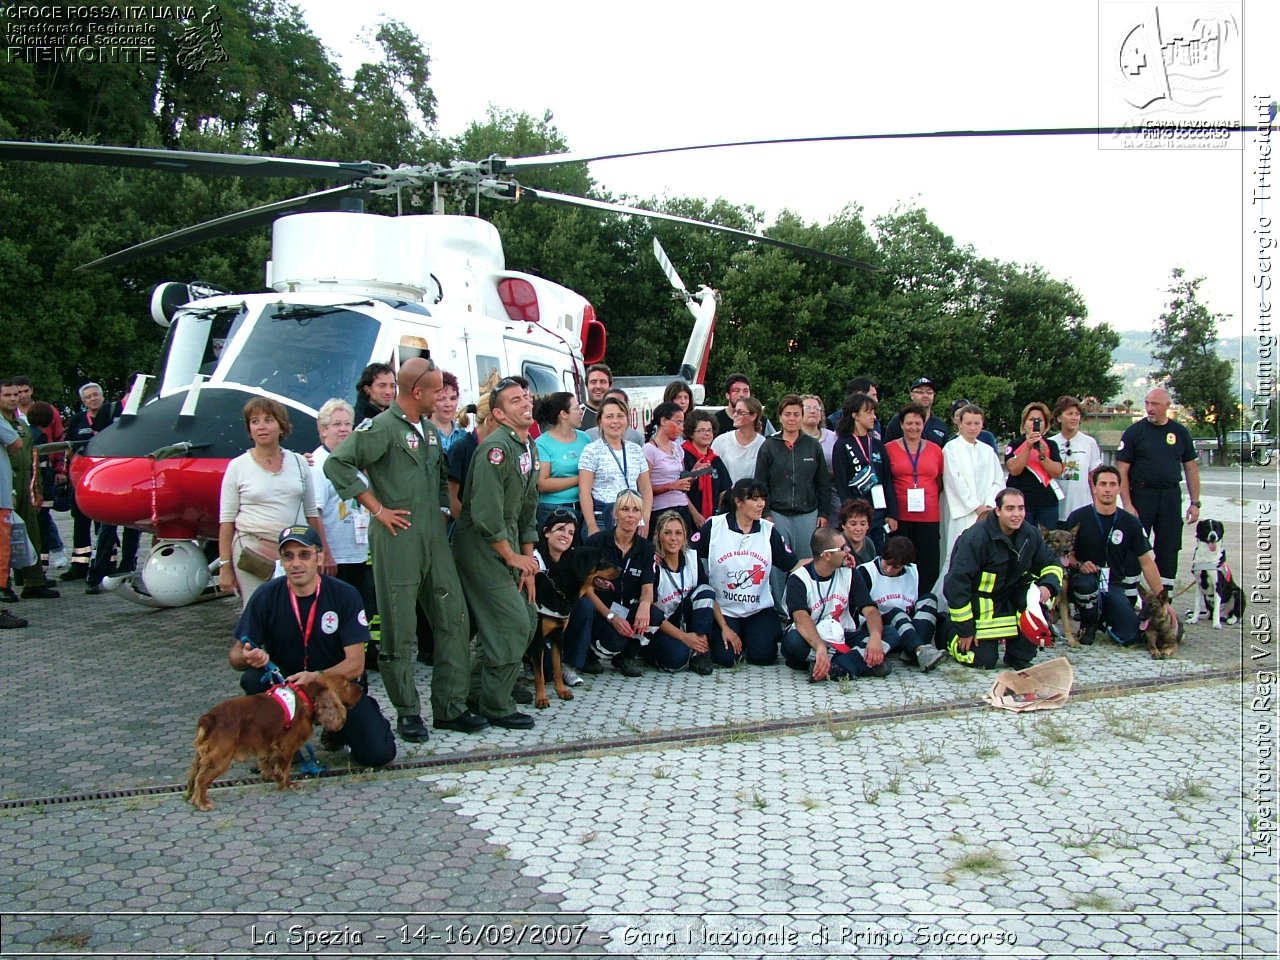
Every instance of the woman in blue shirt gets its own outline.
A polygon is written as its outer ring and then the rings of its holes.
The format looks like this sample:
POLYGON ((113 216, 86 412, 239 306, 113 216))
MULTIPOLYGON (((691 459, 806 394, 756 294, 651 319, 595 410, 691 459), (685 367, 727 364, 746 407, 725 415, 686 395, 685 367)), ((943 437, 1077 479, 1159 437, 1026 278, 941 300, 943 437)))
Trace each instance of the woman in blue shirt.
MULTIPOLYGON (((579 491, 579 461, 582 451, 590 441, 588 435, 580 429, 584 411, 577 398, 569 392, 556 392, 540 398, 535 407, 535 419, 542 427, 542 432, 535 441, 540 459, 538 519, 539 528, 556 509, 576 511, 580 516, 579 491)), ((580 537, 582 526, 580 522, 578 528, 580 537)))

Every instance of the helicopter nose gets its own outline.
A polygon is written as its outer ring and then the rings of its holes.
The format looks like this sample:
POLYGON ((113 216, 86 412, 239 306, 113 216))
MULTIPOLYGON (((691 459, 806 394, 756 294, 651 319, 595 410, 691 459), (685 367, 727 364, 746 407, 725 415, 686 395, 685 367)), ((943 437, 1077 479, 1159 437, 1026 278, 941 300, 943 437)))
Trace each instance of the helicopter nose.
POLYGON ((217 536, 217 518, 205 506, 218 503, 222 477, 228 460, 178 457, 159 461, 144 457, 98 457, 80 456, 73 461, 72 472, 77 505, 84 514, 102 523, 128 526, 151 531, 164 538, 185 539, 217 536))

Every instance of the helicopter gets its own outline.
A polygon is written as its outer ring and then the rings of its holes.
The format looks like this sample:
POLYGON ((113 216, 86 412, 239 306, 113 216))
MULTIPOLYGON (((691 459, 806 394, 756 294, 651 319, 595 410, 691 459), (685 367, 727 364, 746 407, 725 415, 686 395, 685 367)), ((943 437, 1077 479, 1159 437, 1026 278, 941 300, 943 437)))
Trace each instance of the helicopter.
MULTIPOLYGON (((240 410, 250 396, 270 396, 297 415, 286 447, 304 453, 319 445, 314 414, 328 398, 347 397, 366 364, 385 361, 395 369, 412 357, 427 357, 459 377, 461 402, 473 401, 491 373, 524 375, 536 393, 566 390, 582 398, 586 366, 605 359, 608 331, 586 298, 550 280, 506 269, 499 231, 478 216, 480 198, 564 204, 704 229, 878 273, 876 265, 756 233, 663 212, 523 186, 515 179, 519 171, 651 154, 790 143, 1013 136, 1097 135, 1109 132, 1092 126, 1050 129, 951 130, 750 140, 590 155, 564 153, 392 167, 387 165, 67 143, 0 142, 0 160, 104 165, 184 174, 286 177, 343 182, 339 186, 244 210, 137 244, 86 264, 81 270, 114 266, 257 226, 272 225, 272 252, 265 271, 266 292, 240 294, 197 283, 165 282, 153 290, 150 314, 166 331, 159 374, 136 377, 121 415, 73 459, 71 474, 78 506, 91 519, 153 533, 153 546, 135 576, 104 580, 106 588, 128 587, 121 595, 148 606, 177 606, 218 595, 210 585, 210 563, 199 543, 217 538, 219 490, 226 465, 246 446, 240 410), (433 213, 386 216, 363 211, 369 196, 396 196, 431 189, 433 213), (476 217, 443 213, 441 188, 474 196, 476 217)), ((689 292, 655 238, 655 256, 695 320, 679 370, 670 375, 614 378, 630 396, 632 425, 640 426, 673 378, 687 382, 699 404, 715 327, 716 293, 710 286, 689 292)))
MULTIPOLYGON (((246 447, 241 411, 250 396, 268 396, 286 405, 296 426, 285 446, 305 454, 319 444, 315 413, 331 397, 348 397, 366 364, 384 361, 396 370, 412 357, 427 357, 459 378, 461 402, 473 402, 490 375, 522 374, 537 394, 566 390, 582 398, 586 366, 604 360, 608 334, 590 301, 566 287, 538 276, 507 270, 499 231, 483 218, 443 213, 438 187, 461 185, 479 197, 566 203, 705 227, 855 265, 859 262, 731 228, 622 205, 523 188, 511 176, 511 168, 574 162, 564 156, 399 167, 87 145, 0 142, 0 159, 102 164, 189 173, 297 176, 350 180, 350 184, 241 212, 139 244, 85 265, 84 269, 113 266, 267 222, 272 224, 271 258, 266 264, 264 293, 237 293, 201 283, 166 282, 154 287, 151 317, 166 330, 158 374, 137 374, 119 418, 74 457, 71 474, 79 507, 89 518, 154 534, 153 545, 135 574, 105 579, 103 586, 146 606, 171 607, 218 595, 210 583, 210 561, 199 544, 217 539, 219 494, 226 465, 246 447), (433 187, 435 213, 386 216, 363 211, 368 196, 433 187)), ((699 404, 715 327, 716 292, 708 286, 689 292, 655 237, 655 257, 695 320, 680 368, 671 375, 616 378, 631 398, 633 426, 641 426, 673 378, 688 382, 699 404)))

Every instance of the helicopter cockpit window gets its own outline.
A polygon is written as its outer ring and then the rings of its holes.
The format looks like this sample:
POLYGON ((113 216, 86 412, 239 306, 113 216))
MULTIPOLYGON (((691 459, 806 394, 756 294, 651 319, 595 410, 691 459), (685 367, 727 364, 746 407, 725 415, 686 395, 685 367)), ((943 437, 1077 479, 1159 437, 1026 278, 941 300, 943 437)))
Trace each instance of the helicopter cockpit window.
POLYGON ((209 376, 213 373, 224 347, 246 314, 242 304, 219 308, 193 309, 178 312, 168 330, 163 350, 163 374, 161 392, 165 394, 189 386, 198 374, 209 376))
POLYGON ((317 410, 329 397, 350 397, 363 369, 370 361, 380 329, 379 322, 371 316, 339 307, 321 307, 280 303, 267 308, 253 325, 223 380, 277 394, 317 410))

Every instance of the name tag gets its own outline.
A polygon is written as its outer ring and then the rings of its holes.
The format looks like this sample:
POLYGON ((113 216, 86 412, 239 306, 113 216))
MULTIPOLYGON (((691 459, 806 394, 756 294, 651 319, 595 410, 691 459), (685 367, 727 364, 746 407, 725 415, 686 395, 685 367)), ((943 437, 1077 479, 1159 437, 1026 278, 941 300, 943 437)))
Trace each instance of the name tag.
POLYGON ((925 489, 916 487, 908 489, 907 494, 907 509, 909 513, 924 512, 926 508, 925 503, 925 489))
POLYGON ((880 510, 886 509, 886 497, 883 487, 878 484, 871 489, 871 503, 875 509, 880 510))
POLYGON ((1058 500, 1061 501, 1065 499, 1065 494, 1057 480, 1050 480, 1049 486, 1052 491, 1058 500))

